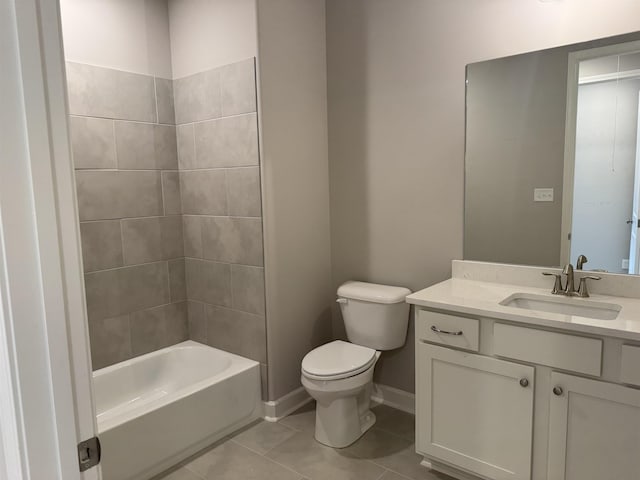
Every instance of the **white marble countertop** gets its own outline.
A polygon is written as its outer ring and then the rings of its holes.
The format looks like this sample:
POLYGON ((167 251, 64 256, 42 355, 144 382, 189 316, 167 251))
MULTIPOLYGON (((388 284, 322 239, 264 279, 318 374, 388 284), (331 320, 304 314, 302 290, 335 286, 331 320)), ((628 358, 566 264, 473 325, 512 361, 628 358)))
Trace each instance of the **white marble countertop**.
MULTIPOLYGON (((576 316, 536 311, 500 305, 503 300, 515 293, 544 295, 553 298, 559 298, 550 294, 550 288, 539 288, 530 286, 490 282, 460 278, 453 278, 409 295, 406 299, 408 303, 428 308, 464 314, 505 320, 520 323, 554 328, 597 335, 640 341, 640 299, 596 294, 592 294, 588 301, 612 303, 623 307, 615 320, 602 320, 576 316)), ((569 302, 580 302, 585 300, 578 298, 565 298, 569 302)))

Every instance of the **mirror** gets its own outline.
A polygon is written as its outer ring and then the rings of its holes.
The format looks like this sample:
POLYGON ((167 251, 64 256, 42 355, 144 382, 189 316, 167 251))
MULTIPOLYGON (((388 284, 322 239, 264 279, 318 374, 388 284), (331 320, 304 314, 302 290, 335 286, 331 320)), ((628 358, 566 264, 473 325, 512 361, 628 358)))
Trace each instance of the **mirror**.
POLYGON ((635 274, 640 273, 640 197, 640 32, 476 63, 467 66, 466 114, 464 259, 541 266, 558 266, 575 261, 581 253, 589 258, 583 269, 635 274))

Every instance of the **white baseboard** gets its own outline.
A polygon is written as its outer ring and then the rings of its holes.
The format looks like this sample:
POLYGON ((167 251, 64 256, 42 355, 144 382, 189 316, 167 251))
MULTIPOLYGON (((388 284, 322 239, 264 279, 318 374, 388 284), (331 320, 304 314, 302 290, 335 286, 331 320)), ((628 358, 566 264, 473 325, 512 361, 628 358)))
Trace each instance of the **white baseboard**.
POLYGON ((299 387, 299 388, 274 401, 263 402, 264 414, 264 420, 271 422, 275 422, 288 415, 312 400, 312 399, 304 388, 305 387, 299 387))
POLYGON ((374 402, 386 405, 393 408, 415 415, 415 394, 411 393, 392 387, 380 384, 374 384, 371 399, 374 402))
MULTIPOLYGON (((275 422, 288 415, 312 400, 303 386, 276 400, 263 402, 263 417, 266 421, 275 422)), ((371 398, 372 402, 385 405, 411 414, 415 414, 415 395, 389 386, 374 383, 371 398)))

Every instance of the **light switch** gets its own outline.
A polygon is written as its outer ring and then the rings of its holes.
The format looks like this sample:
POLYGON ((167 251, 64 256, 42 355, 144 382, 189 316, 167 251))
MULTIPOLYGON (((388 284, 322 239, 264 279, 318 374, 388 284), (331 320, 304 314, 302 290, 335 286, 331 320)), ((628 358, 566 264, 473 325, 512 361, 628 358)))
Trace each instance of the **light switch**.
POLYGON ((621 268, 627 270, 629 269, 629 259, 623 259, 621 263, 621 268))
POLYGON ((534 202, 554 202, 554 188, 534 188, 534 202))

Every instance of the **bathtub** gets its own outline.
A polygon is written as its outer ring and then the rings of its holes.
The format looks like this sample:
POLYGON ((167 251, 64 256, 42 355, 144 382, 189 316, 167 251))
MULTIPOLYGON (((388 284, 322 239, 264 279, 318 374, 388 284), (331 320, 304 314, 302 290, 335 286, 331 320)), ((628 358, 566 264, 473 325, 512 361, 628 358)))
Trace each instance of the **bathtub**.
POLYGON ((103 480, 146 480, 163 471, 226 435, 258 418, 261 414, 260 367, 257 362, 191 341, 182 343, 98 370, 93 375, 99 437, 102 447, 102 464, 103 480))

